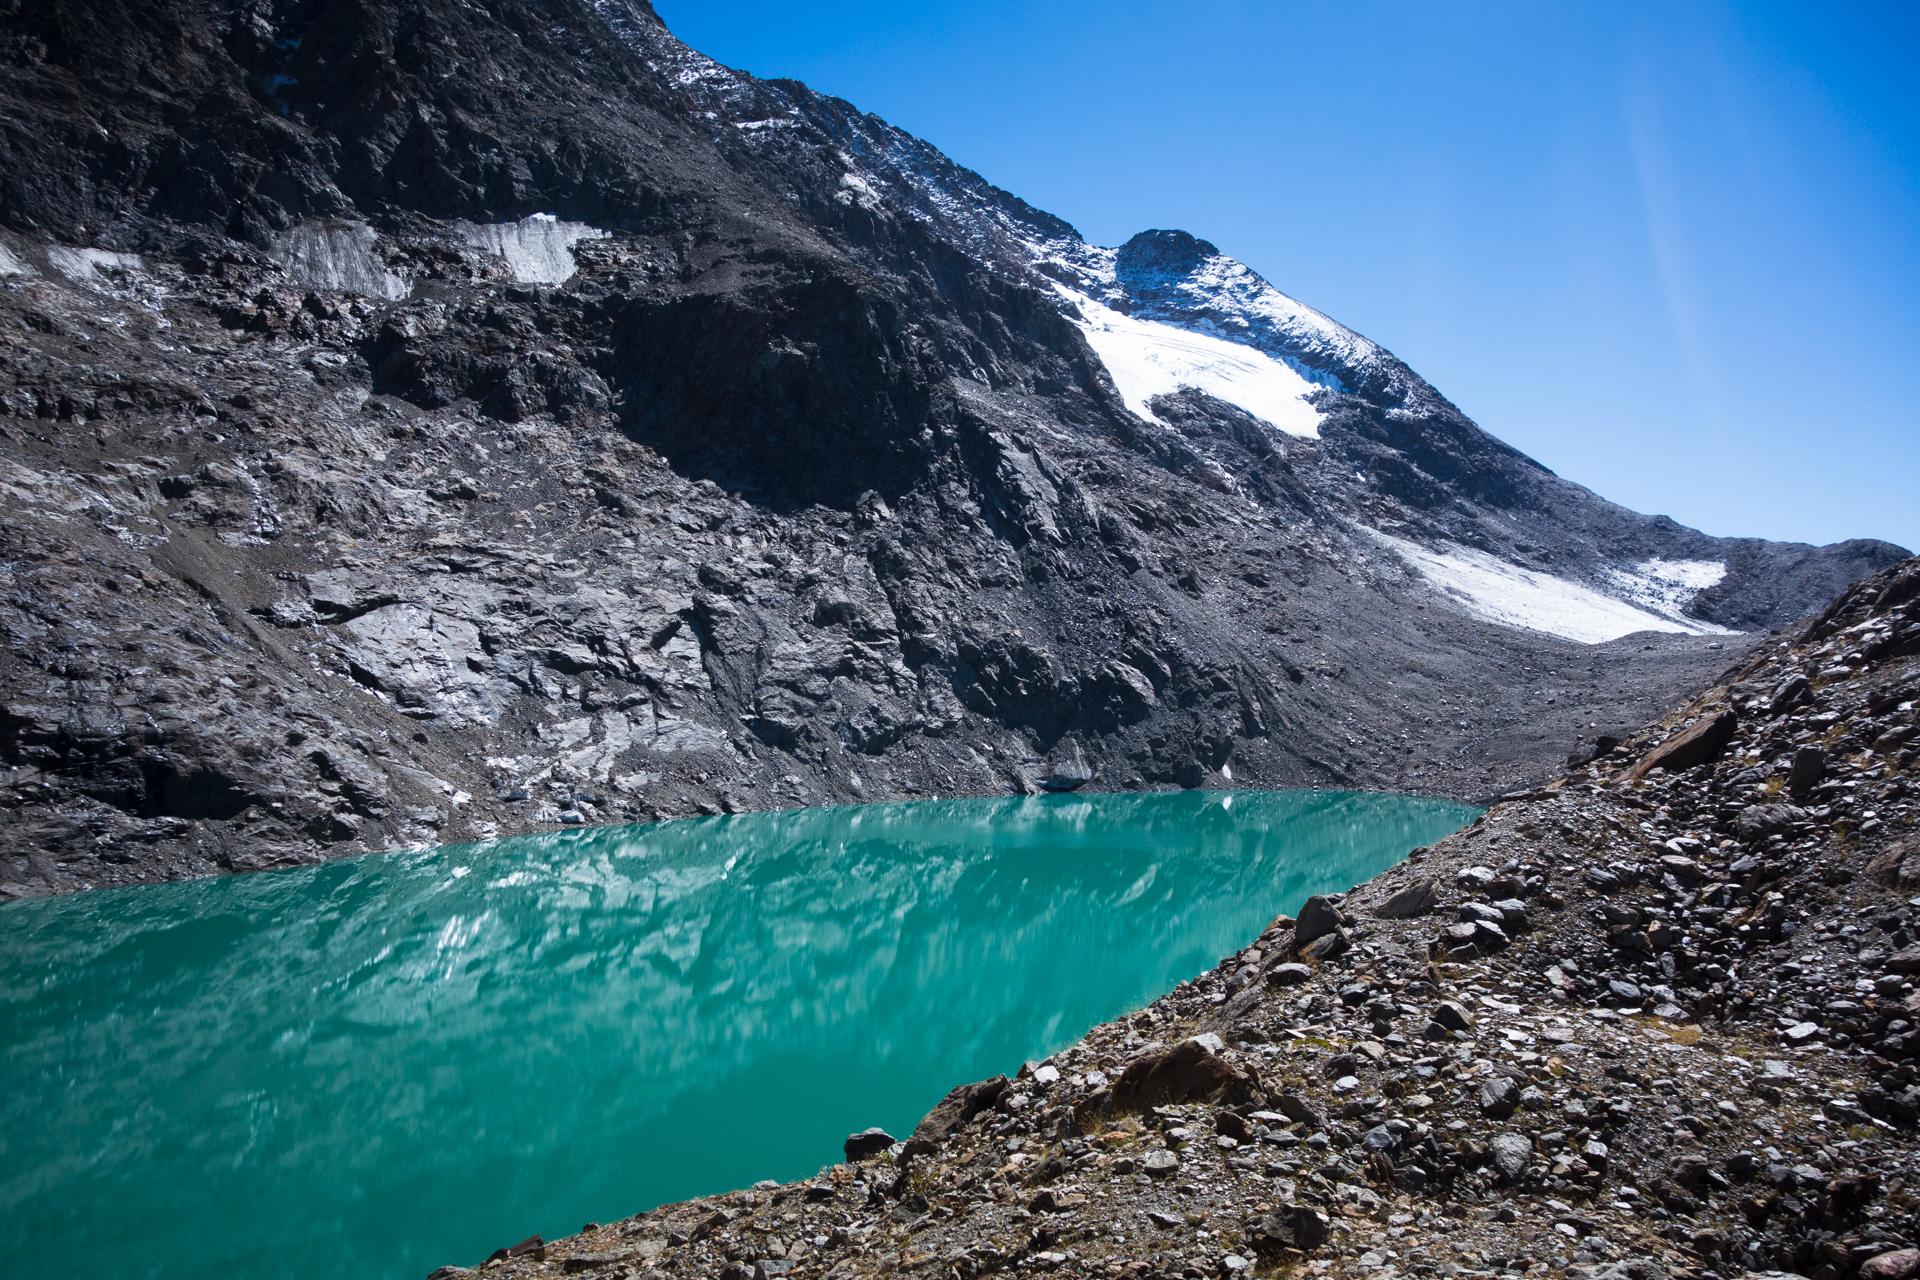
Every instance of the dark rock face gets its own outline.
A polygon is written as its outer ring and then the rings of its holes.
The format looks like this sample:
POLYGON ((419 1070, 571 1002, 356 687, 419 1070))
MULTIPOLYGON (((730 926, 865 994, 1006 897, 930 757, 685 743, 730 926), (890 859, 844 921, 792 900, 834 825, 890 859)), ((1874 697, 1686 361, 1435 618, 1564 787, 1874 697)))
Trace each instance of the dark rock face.
MULTIPOLYGON (((1607 505, 1484 436, 1399 361, 1328 321, 1247 334, 1323 381, 1321 438, 1297 441, 1196 390, 1160 398, 1157 423, 1130 412, 1054 290, 1108 262, 1064 225, 842 101, 725 71, 683 47, 634 0, 170 1, 0 5, 0 441, 8 517, 0 526, 0 892, 27 893, 257 867, 567 823, 1045 786, 1349 785, 1489 796, 1538 779, 1590 723, 1639 720, 1732 661, 1743 638, 1630 638, 1589 647, 1479 620, 1448 605, 1360 529, 1470 545, 1587 581, 1644 557, 1717 558, 1728 570, 1697 615, 1741 627, 1792 619, 1892 549, 1723 542, 1607 505)), ((1191 235, 1148 232, 1113 256, 1109 302, 1138 316, 1200 326, 1267 286, 1191 235)))
POLYGON ((1003 1074, 983 1081, 956 1087, 916 1126, 911 1143, 936 1145, 950 1137, 971 1121, 995 1107, 1010 1092, 1011 1082, 1003 1074))

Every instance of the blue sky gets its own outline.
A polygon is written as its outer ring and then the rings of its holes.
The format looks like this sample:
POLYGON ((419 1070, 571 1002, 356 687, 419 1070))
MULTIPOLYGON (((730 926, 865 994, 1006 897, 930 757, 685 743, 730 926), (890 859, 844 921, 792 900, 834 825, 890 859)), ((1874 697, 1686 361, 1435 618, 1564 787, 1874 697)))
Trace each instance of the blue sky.
POLYGON ((733 67, 806 81, 926 138, 958 160, 1108 245, 1148 227, 1179 227, 1211 240, 1286 291, 1394 350, 1487 429, 1604 496, 1721 534, 1826 540, 1875 535, 1920 549, 1920 542, 1920 147, 1920 5, 1263 2, 1259 0, 1053 0, 814 0, 656 0, 663 17, 685 41, 733 67))

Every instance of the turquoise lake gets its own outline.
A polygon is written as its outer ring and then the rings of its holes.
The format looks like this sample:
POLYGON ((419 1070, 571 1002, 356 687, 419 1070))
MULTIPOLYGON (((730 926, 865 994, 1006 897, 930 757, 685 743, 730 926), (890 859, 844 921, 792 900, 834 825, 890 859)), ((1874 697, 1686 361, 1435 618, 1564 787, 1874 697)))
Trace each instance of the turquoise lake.
POLYGON ((352 1276, 414 1280, 537 1232, 550 1238, 689 1196, 808 1174, 837 1159, 846 1133, 877 1124, 902 1137, 952 1085, 1015 1069, 1206 970, 1314 893, 1346 889, 1471 821, 1476 809, 1431 799, 1324 791, 1084 795, 816 809, 565 832, 228 878, 103 891, 0 906, 0 1251, 10 1277, 352 1276))

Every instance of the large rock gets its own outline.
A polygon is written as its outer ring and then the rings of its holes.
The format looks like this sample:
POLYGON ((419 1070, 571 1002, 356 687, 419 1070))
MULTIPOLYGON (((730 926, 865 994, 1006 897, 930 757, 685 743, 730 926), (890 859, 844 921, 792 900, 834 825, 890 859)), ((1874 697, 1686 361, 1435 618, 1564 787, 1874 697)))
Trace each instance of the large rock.
POLYGON ((1910 839, 1896 844, 1875 856, 1868 864, 1868 873, 1875 881, 1888 887, 1904 891, 1920 886, 1920 839, 1910 839))
POLYGON ((1822 779, 1827 769, 1827 754, 1822 748, 1812 745, 1804 745, 1796 749, 1792 759, 1787 784, 1788 791, 1797 799, 1804 799, 1822 779))
POLYGON ((1736 835, 1745 842, 1756 842, 1788 831, 1807 817, 1805 811, 1796 806, 1778 803, 1749 805, 1736 816, 1734 827, 1736 835))
POLYGON ((1291 1204, 1259 1217, 1247 1226, 1245 1233, 1249 1246, 1258 1254, 1271 1257, 1291 1251, 1310 1252, 1324 1245, 1330 1233, 1330 1222, 1326 1215, 1308 1206, 1291 1204))
POLYGON ((1674 735, 1644 755, 1626 774, 1629 779, 1639 779, 1658 767, 1672 773, 1687 770, 1709 762, 1718 757, 1731 741, 1738 724, 1734 711, 1727 709, 1703 717, 1687 728, 1674 735))
POLYGON ((1494 1135, 1489 1144, 1493 1165, 1503 1183, 1515 1183, 1522 1179, 1533 1150, 1531 1140, 1524 1135, 1512 1132, 1504 1132, 1494 1135))
POLYGON ((1325 895, 1313 895, 1302 907, 1295 925, 1294 944, 1296 950, 1304 950, 1308 945, 1325 936, 1335 933, 1341 926, 1341 916, 1332 899, 1325 895))
POLYGON ((1231 1063, 1208 1044, 1197 1038, 1133 1058, 1125 1067, 1111 1089, 1109 1104, 1114 1111, 1143 1111, 1158 1106, 1202 1100, 1220 1099, 1235 1104, 1255 1099, 1260 1093, 1258 1080, 1249 1069, 1231 1063))
POLYGON ((892 1148, 897 1140, 883 1129, 876 1127, 871 1127, 865 1130, 851 1134, 845 1139, 843 1150, 847 1163, 855 1163, 884 1153, 892 1148))
POLYGON ((1859 1273, 1860 1280, 1916 1280, 1920 1275, 1920 1249, 1907 1248, 1874 1255, 1861 1264, 1859 1273))
POLYGON ((1418 917, 1434 910, 1439 901, 1439 888, 1431 879, 1423 877, 1412 881, 1395 892, 1383 902, 1374 908, 1374 915, 1387 919, 1402 919, 1418 917))
POLYGON ((1052 792, 1074 791, 1092 781, 1094 771, 1078 738, 1067 738, 1056 746, 1039 781, 1040 788, 1052 792))

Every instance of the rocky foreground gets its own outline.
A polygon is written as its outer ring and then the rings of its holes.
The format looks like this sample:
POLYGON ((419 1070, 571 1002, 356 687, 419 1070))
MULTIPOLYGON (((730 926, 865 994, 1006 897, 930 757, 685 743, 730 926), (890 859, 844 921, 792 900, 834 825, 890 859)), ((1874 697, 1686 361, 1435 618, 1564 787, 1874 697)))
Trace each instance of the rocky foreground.
POLYGON ((848 1139, 849 1160, 807 1180, 669 1206, 559 1242, 523 1241, 478 1269, 486 1276, 967 1277, 1040 1270, 1064 1276, 1421 1275, 1733 1276, 1764 1271, 1883 1280, 1920 1275, 1920 1069, 1920 794, 1920 559, 1860 583, 1800 635, 1771 644, 1682 711, 1531 794, 1497 805, 1471 828, 1339 899, 1315 898, 1211 972, 1020 1073, 956 1088, 902 1144, 877 1131, 848 1139))

